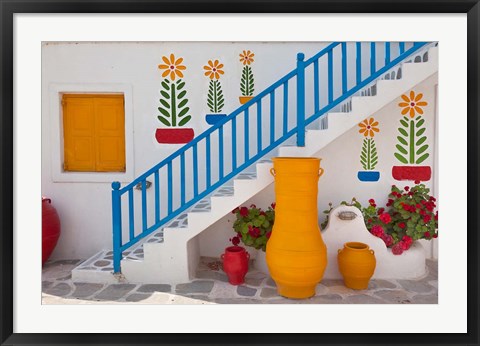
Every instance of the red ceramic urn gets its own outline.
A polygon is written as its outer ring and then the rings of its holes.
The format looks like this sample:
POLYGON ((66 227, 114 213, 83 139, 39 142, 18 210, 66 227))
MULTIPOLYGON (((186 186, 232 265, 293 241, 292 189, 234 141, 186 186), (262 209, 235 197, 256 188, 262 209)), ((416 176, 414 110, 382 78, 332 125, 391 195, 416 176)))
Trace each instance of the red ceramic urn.
POLYGON ((57 243, 60 236, 61 229, 60 220, 58 214, 56 210, 51 204, 51 200, 48 198, 42 197, 42 265, 46 262, 52 253, 57 243))
POLYGON ((223 262, 223 269, 227 275, 229 280, 229 283, 233 285, 239 285, 244 283, 245 276, 248 270, 248 262, 250 257, 248 252, 243 247, 237 246, 230 246, 225 249, 225 253, 221 255, 223 262))

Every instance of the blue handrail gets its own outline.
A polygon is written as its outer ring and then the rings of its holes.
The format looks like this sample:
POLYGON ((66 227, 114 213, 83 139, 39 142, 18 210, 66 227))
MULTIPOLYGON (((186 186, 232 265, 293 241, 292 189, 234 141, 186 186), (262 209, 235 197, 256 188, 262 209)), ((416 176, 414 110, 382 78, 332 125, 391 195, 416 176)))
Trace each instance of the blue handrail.
POLYGON ((305 146, 305 128, 310 124, 406 59, 428 43, 426 42, 408 43, 402 42, 398 43, 384 42, 382 49, 377 49, 382 43, 370 42, 369 57, 369 75, 363 79, 362 62, 362 42, 355 42, 350 50, 355 56, 353 67, 348 62, 349 45, 345 42, 333 42, 306 61, 302 52, 297 55, 297 67, 234 111, 223 119, 122 188, 119 182, 112 182, 112 211, 114 266, 114 271, 119 272, 123 252, 192 206, 295 134, 298 146, 305 146), (125 193, 128 206, 128 241, 122 241, 122 197, 125 193), (306 93, 307 71, 313 82, 309 78, 307 83, 313 83, 313 111, 307 118, 306 113, 307 100, 306 93), (147 179, 153 175, 154 205, 147 209, 147 179), (135 210, 141 211, 141 230, 139 234, 135 234, 135 210), (296 97, 296 116, 291 119, 289 109, 289 97, 296 97), (134 188, 140 185, 141 197, 138 203, 142 206, 135 208, 134 188), (187 181, 187 154, 191 159, 191 181, 187 181), (269 124, 268 135, 263 135, 264 123, 268 118, 269 124), (289 85, 296 82, 295 95, 289 94, 289 85), (335 76, 335 67, 339 68, 341 76, 337 85, 335 76), (205 175, 203 183, 200 176, 202 165, 204 163, 205 175), (225 154, 231 159, 231 167, 226 166, 225 154), (214 177, 212 165, 218 167, 218 176, 214 177), (231 136, 231 144, 225 140, 225 132, 231 136), (283 106, 283 112, 276 112, 277 106, 283 106), (378 52, 383 52, 383 59, 377 59, 378 52), (202 148, 205 152, 205 158, 198 154, 202 148), (270 101, 266 108, 262 109, 262 103, 270 101), (322 62, 327 64, 327 69, 322 69, 322 62), (256 140, 256 146, 251 146, 251 140, 256 140), (174 184, 179 184, 179 188, 174 192, 174 184), (162 205, 167 214, 162 216, 162 205), (149 216, 155 220, 149 225, 149 216), (161 184, 166 184, 165 189, 161 190, 161 184), (226 126, 230 126, 231 130, 226 132, 226 126), (192 190, 187 192, 187 186, 191 186, 192 190), (322 108, 322 95, 325 100, 322 108), (249 112, 255 108, 257 112, 249 112), (294 124, 289 123, 293 118, 294 124), (265 110, 270 114, 263 114, 265 110))

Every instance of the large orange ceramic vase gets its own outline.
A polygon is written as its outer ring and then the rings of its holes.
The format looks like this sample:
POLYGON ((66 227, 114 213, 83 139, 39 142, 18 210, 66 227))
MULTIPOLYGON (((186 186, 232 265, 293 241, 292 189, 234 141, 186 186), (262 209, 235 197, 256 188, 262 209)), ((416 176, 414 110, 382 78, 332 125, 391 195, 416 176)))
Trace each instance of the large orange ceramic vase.
POLYGON ((318 222, 317 199, 319 177, 323 174, 323 170, 320 166, 320 159, 316 158, 276 157, 273 161, 273 167, 271 171, 275 178, 275 190, 276 198, 275 221, 271 236, 266 246, 266 259, 272 279, 276 282, 279 295, 289 298, 301 299, 315 295, 315 287, 322 279, 327 263, 327 250, 322 238, 318 222))

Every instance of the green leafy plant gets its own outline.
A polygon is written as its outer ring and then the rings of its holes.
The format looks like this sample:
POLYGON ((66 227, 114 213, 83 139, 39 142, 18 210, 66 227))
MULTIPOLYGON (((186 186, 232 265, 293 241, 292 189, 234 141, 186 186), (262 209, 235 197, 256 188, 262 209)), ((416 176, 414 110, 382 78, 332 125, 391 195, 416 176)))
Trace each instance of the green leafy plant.
POLYGON ((266 211, 265 211, 253 204, 249 207, 240 207, 233 210, 232 213, 236 215, 236 219, 233 224, 233 228, 236 234, 233 238, 230 239, 233 245, 237 245, 241 242, 247 246, 265 251, 267 242, 271 235, 275 217, 275 203, 272 203, 266 211))
POLYGON ((243 67, 242 72, 240 87, 241 92, 243 96, 252 96, 254 91, 254 79, 252 70, 250 66, 247 65, 243 67))
POLYGON ((416 94, 413 90, 407 95, 401 95, 402 101, 397 105, 402 108, 401 114, 404 116, 400 121, 400 127, 398 128, 399 136, 397 136, 398 143, 396 146, 397 151, 393 154, 402 164, 419 164, 425 161, 429 156, 427 150, 429 146, 425 143, 427 139, 425 134, 426 130, 425 126, 425 120, 421 115, 425 113, 422 107, 428 106, 428 102, 422 100, 424 94, 420 93, 416 94))
POLYGON ((378 162, 378 158, 377 151, 374 139, 372 138, 365 138, 363 141, 362 149, 360 157, 360 161, 364 170, 374 170, 378 162))
MULTIPOLYGON (((374 235, 382 239, 388 247, 392 248, 392 253, 398 255, 409 249, 412 243, 417 240, 422 239, 430 240, 438 237, 438 211, 435 211, 436 203, 436 199, 428 193, 431 191, 423 184, 418 184, 412 187, 406 186, 402 190, 393 184, 391 190, 386 207, 377 207, 374 199, 369 199, 369 207, 363 207, 354 197, 350 203, 342 200, 341 205, 349 205, 357 207, 362 213, 367 229, 374 235)), ((327 227, 329 214, 333 208, 330 202, 330 208, 324 211, 327 216, 321 227, 327 227)))
POLYGON ((187 105, 188 101, 186 97, 187 91, 184 90, 185 82, 180 79, 175 82, 171 82, 167 79, 164 79, 161 83, 162 89, 160 92, 161 97, 160 100, 160 107, 157 107, 161 114, 157 118, 168 127, 183 126, 191 120, 191 116, 188 113, 190 109, 187 105))
POLYGON ((216 113, 217 113, 221 112, 224 105, 224 100, 223 93, 221 87, 220 81, 218 80, 210 80, 209 85, 207 104, 211 112, 216 113))
POLYGON ((400 134, 397 138, 398 142, 396 146, 397 152, 393 155, 401 162, 405 164, 419 164, 425 161, 429 157, 429 153, 426 152, 429 146, 424 142, 428 139, 424 134, 426 130, 425 125, 425 119, 418 115, 415 119, 410 119, 405 116, 400 121, 401 127, 397 128, 400 134))

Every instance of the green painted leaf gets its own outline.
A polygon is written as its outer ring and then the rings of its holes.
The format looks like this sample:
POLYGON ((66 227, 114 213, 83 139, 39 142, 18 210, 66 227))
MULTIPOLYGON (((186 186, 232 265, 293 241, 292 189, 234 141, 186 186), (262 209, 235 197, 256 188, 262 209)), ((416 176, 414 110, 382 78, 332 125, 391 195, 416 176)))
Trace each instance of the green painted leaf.
POLYGON ((422 126, 425 122, 424 118, 423 120, 422 118, 421 120, 417 122, 416 127, 418 128, 422 126))
POLYGON ((158 116, 158 118, 161 122, 167 126, 171 126, 170 122, 168 120, 161 116, 158 116))
POLYGON ((408 134, 406 130, 402 128, 398 128, 398 130, 403 136, 408 137, 408 134))
POLYGON ((170 113, 166 110, 161 107, 158 107, 158 109, 162 114, 168 118, 170 117, 170 113))
POLYGON ((166 81, 162 81, 161 84, 165 90, 166 89, 168 91, 170 90, 170 86, 169 85, 166 81))
POLYGON ((177 97, 179 100, 183 98, 186 94, 186 90, 185 90, 181 92, 180 92, 177 97))
POLYGON ((408 122, 402 119, 400 119, 400 123, 405 127, 408 128, 408 122))
POLYGON ((185 85, 185 82, 184 82, 180 80, 178 80, 177 83, 177 90, 181 90, 185 85))
POLYGON ((401 162, 405 164, 408 164, 408 160, 400 154, 398 153, 394 153, 394 156, 401 162))
POLYGON ((408 152, 405 148, 398 144, 397 143, 396 147, 400 153, 407 155, 408 153, 408 152))
POLYGON ((416 142, 416 146, 418 146, 425 142, 427 138, 426 136, 425 136, 421 138, 416 142))
POLYGON ((421 118, 420 114, 419 116, 417 116, 415 120, 417 120, 417 121, 421 118))
POLYGON ((170 104, 163 99, 160 99, 160 102, 165 108, 170 109, 170 104))
POLYGON ((418 132, 417 130, 416 137, 420 137, 426 130, 426 128, 421 128, 418 132))
POLYGON ((188 100, 189 99, 185 99, 183 100, 178 104, 178 108, 182 108, 187 104, 188 100))
POLYGON ((191 117, 189 114, 188 116, 186 116, 179 122, 179 126, 182 126, 186 124, 190 121, 191 117))
POLYGON ((377 160, 372 160, 371 165, 370 163, 372 171, 374 169, 375 169, 376 166, 378 162, 377 160))
POLYGON ((427 154, 426 152, 425 154, 421 156, 421 157, 416 160, 416 164, 419 164, 426 160, 429 156, 428 152, 427 154))
POLYGON ((178 114, 178 117, 182 117, 186 114, 187 114, 190 109, 188 108, 190 107, 185 107, 185 108, 181 110, 178 114))
POLYGON ((428 145, 425 145, 423 146, 417 150, 416 154, 419 155, 426 151, 428 149, 428 145))
POLYGON ((408 146, 408 142, 402 137, 401 136, 397 136, 397 140, 402 144, 408 146))
POLYGON ((160 92, 162 96, 166 98, 166 99, 170 99, 170 94, 162 90, 160 92))

